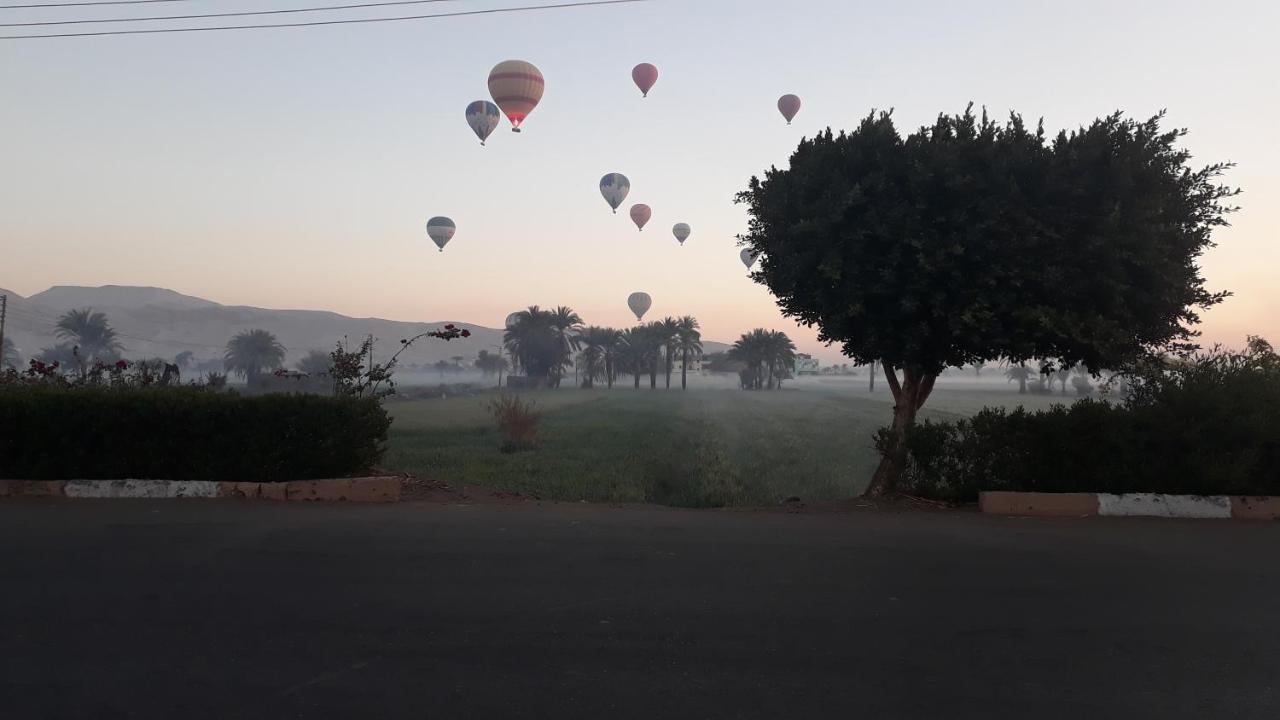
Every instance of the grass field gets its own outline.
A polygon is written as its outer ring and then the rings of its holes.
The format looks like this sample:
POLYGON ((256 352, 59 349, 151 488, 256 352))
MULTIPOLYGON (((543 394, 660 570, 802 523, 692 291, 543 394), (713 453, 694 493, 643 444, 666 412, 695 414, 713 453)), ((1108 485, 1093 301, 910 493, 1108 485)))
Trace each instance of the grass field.
MULTIPOLYGON (((871 396, 861 384, 813 380, 779 392, 748 392, 726 389, 636 391, 629 386, 611 390, 563 390, 528 393, 543 414, 537 450, 506 454, 498 451, 499 437, 486 408, 493 395, 389 403, 394 420, 384 465, 390 470, 417 474, 459 485, 472 485, 531 494, 548 499, 606 502, 651 502, 683 506, 775 504, 793 495, 809 502, 846 498, 860 493, 877 463, 871 436, 889 420, 891 400, 883 388, 871 396)), ((986 405, 1026 404, 1039 408, 1065 399, 1059 396, 1021 396, 1004 386, 939 386, 923 415, 937 417, 971 413, 986 405)))

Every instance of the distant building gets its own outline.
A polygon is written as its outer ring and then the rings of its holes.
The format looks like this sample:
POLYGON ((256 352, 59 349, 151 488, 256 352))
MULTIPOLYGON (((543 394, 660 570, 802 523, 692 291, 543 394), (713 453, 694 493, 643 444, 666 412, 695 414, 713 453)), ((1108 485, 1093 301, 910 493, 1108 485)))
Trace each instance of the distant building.
MULTIPOLYGON (((701 356, 690 356, 687 373, 700 373, 703 369, 703 360, 701 356)), ((674 374, 680 374, 682 370, 683 364, 681 357, 677 356, 674 360, 673 367, 674 374)))
POLYGON ((795 358, 795 373, 797 376, 802 375, 814 375, 820 372, 820 364, 818 360, 807 354, 797 354, 795 358))

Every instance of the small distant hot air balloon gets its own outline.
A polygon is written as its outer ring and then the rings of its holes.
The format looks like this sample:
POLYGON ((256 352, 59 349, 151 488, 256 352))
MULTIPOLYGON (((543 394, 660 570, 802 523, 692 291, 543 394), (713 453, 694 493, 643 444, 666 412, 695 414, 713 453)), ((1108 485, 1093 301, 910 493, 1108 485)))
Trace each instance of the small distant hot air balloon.
POLYGON ((536 107, 543 95, 545 82, 539 69, 528 62, 516 60, 510 60, 499 63, 491 71, 488 78, 488 87, 494 102, 507 116, 512 125, 513 132, 520 132, 523 121, 536 107))
POLYGON ((647 63, 642 63, 635 66, 632 71, 632 76, 633 80, 642 93, 645 98, 649 91, 654 85, 658 78, 658 70, 654 65, 647 63))
POLYGON ((786 94, 779 99, 777 105, 779 110, 786 120, 789 126, 792 120, 800 110, 801 106, 801 101, 798 96, 791 94, 786 94))
POLYGON ((740 253, 740 259, 745 266, 749 269, 753 266, 758 256, 758 255, 748 248, 744 248, 740 253))
POLYGON ((619 173, 609 173, 601 178, 599 185, 602 196, 615 212, 629 194, 630 182, 625 176, 619 173))
POLYGON ((426 229, 430 238, 438 247, 441 252, 454 235, 456 231, 456 226, 453 220, 447 217, 438 216, 430 219, 427 223, 426 229))
POLYGON ((652 213, 651 209, 648 205, 642 204, 634 204, 630 210, 630 217, 641 232, 645 224, 650 220, 652 213))
POLYGON ((491 102, 480 100, 470 103, 466 109, 465 116, 468 124, 480 140, 483 147, 487 138, 500 124, 501 115, 498 107, 491 102))
POLYGON ((637 321, 641 321, 644 315, 650 308, 652 304, 651 298, 647 293, 641 292, 635 292, 629 296, 627 302, 630 309, 637 317, 637 321))
POLYGON ((677 223, 672 230, 673 234, 680 244, 682 245, 691 233, 691 227, 685 223, 677 223))

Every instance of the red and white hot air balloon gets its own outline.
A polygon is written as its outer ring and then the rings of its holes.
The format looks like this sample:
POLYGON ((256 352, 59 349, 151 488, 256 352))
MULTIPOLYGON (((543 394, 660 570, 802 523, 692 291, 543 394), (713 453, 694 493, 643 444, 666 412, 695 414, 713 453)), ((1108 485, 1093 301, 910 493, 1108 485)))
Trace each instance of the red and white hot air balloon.
POLYGON ((632 77, 634 82, 641 91, 643 96, 646 97, 651 88, 654 86, 658 78, 658 70, 654 65, 647 63, 642 63, 635 66, 632 71, 632 77))
POLYGON ((513 132, 520 132, 522 123, 538 104, 544 93, 544 78, 539 69, 527 61, 509 60, 500 63, 493 68, 488 77, 488 87, 494 102, 506 115, 511 123, 513 132))
POLYGON ((792 120, 800 110, 801 106, 801 101, 798 96, 791 94, 787 94, 779 98, 777 105, 779 110, 786 120, 789 126, 792 120))
POLYGON ((638 229, 642 231, 645 224, 651 219, 652 213, 651 208, 645 204, 634 204, 630 210, 630 216, 632 220, 636 225, 638 229))

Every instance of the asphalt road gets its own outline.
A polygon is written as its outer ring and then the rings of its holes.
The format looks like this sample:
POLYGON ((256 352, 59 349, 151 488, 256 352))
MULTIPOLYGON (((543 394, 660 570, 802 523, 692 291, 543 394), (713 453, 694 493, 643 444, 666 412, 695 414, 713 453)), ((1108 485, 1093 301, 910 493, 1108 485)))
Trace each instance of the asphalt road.
POLYGON ((565 506, 321 505, 202 501, 0 501, 0 716, 7 718, 807 718, 1274 718, 1280 715, 1280 523, 1110 519, 1044 520, 994 518, 968 513, 791 514, 565 506))

